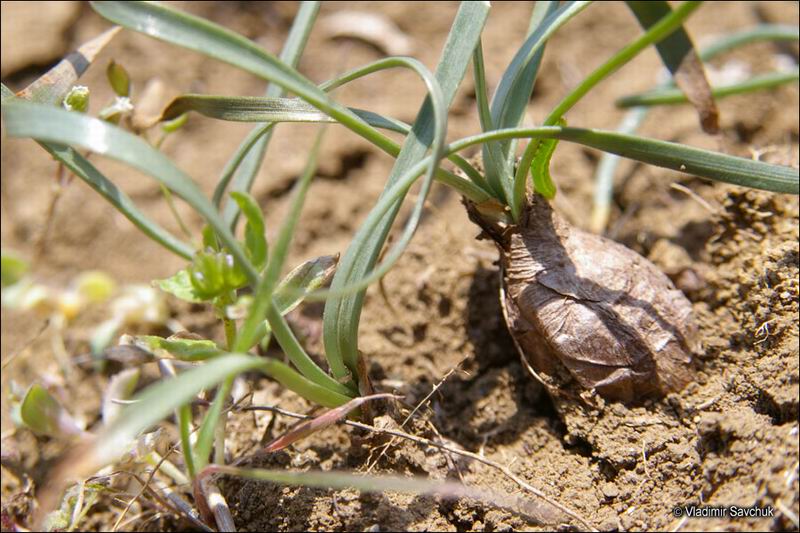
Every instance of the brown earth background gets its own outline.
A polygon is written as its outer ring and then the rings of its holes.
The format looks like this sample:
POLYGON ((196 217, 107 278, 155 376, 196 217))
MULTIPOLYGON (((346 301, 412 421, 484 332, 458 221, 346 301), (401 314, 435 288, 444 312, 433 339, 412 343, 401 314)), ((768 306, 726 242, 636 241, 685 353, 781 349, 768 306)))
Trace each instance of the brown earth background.
MULTIPOLYGON (((360 345, 377 388, 406 394, 405 404, 416 405, 442 383, 405 430, 485 455, 576 512, 600 530, 798 530, 798 198, 712 183, 663 169, 623 161, 618 171, 608 235, 652 259, 684 289, 696 308, 704 348, 696 363, 696 380, 682 391, 637 407, 602 402, 591 408, 580 402, 552 401, 523 370, 500 313, 495 249, 477 236, 455 193, 439 185, 431 192, 427 214, 406 254, 384 280, 386 297, 371 287, 361 322, 360 345), (773 507, 773 519, 689 519, 673 516, 674 506, 699 505, 773 507), (697 198, 670 186, 675 182, 694 192, 697 198)), ((398 493, 377 494, 284 487, 229 478, 222 484, 240 530, 533 530, 578 523, 566 516, 544 526, 521 514, 470 500, 450 501, 398 493)), ((83 183, 76 179, 62 192, 44 250, 32 264, 35 278, 58 288, 84 270, 101 269, 121 283, 144 283, 173 274, 184 262, 151 242, 83 183)), ((331 128, 324 142, 319 168, 292 247, 289 264, 343 251, 383 187, 393 161, 344 129, 331 128)), ((268 458, 253 459, 250 464, 298 469, 341 469, 460 479, 472 486, 536 500, 495 469, 432 448, 397 440, 381 455, 384 438, 336 425, 268 458)), ((678 106, 653 110, 639 132, 643 135, 798 167, 798 89, 796 85, 720 101, 722 133, 714 138, 703 134, 691 109, 678 106)), ((112 100, 103 72, 112 57, 130 71, 136 92, 154 77, 163 80, 170 96, 186 92, 235 95, 262 95, 264 82, 230 66, 125 30, 106 48, 81 81, 92 89, 91 113, 112 100)), ((110 26, 83 3, 2 2, 2 78, 14 90, 22 89, 57 59, 110 26)), ((537 124, 568 89, 641 31, 623 3, 602 1, 574 19, 549 42, 526 122, 537 124)), ((2 136, 2 246, 33 259, 54 188, 56 163, 33 142, 2 136)), ((36 337, 45 320, 35 314, 2 309, 2 358, 17 358, 3 372, 3 451, 14 449, 38 486, 47 483, 49 466, 62 450, 60 444, 12 427, 5 398, 11 378, 25 386, 55 367, 47 335, 36 337)), ((209 194, 227 159, 252 126, 192 117, 185 128, 167 140, 162 149, 209 194)), ((433 70, 458 4, 449 2, 330 2, 323 4, 317 24, 345 9, 382 13, 411 38, 412 54, 433 70)), ((310 125, 280 125, 252 191, 265 212, 269 238, 279 229, 291 187, 302 171, 316 128, 310 125)), ((224 25, 278 53, 297 8, 295 3, 195 2, 175 6, 224 25)), ((614 129, 624 113, 613 106, 614 98, 653 87, 661 64, 650 49, 597 88, 569 113, 570 125, 614 129)), ((410 72, 392 71, 371 76, 337 91, 339 101, 412 122, 424 95, 423 85, 410 72)), ((686 27, 697 43, 761 22, 798 24, 797 2, 712 2, 698 10, 686 27)), ((588 227, 597 152, 562 142, 551 169, 560 190, 555 205, 574 225, 588 227)), ((529 3, 494 2, 483 37, 489 85, 492 91, 527 30, 529 3)), ((301 73, 318 82, 384 55, 373 43, 332 37, 322 30, 313 33, 300 65, 301 73)), ((92 160, 159 223, 178 235, 179 230, 154 181, 99 156, 92 160)), ((262 440, 281 434, 293 421, 283 416, 231 414, 228 435, 232 457, 247 457, 262 440)), ((91 422, 96 421, 106 376, 78 370, 63 388, 68 406, 91 422)), ((712 66, 745 65, 753 73, 774 70, 778 55, 797 61, 797 45, 755 44, 720 57, 712 66)), ((472 80, 468 74, 450 110, 450 140, 479 131, 472 80)), ((251 379, 257 402, 306 413, 312 406, 266 379, 251 379)), ((211 314, 171 301, 172 315, 192 331, 223 340, 211 314)), ((30 507, 16 477, 3 470, 3 508, 23 522, 30 507)), ((64 339, 71 354, 85 353, 89 332, 104 317, 102 309, 71 324, 64 339)), ((319 306, 309 305, 293 316, 295 327, 304 327, 308 348, 319 356, 319 306)), ((81 527, 109 530, 122 506, 109 496, 94 507, 81 527)), ((145 517, 126 529, 187 527, 170 516, 145 517)), ((394 408, 377 422, 398 425, 409 410, 394 408)), ((179 202, 178 210, 193 230, 201 228, 201 220, 179 202)))

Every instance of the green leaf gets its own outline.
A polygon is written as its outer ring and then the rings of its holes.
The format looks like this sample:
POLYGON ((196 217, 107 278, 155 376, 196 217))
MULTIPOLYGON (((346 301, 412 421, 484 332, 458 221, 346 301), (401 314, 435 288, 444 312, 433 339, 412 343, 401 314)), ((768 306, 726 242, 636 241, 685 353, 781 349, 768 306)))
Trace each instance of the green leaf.
POLYGON ((244 351, 257 342, 256 336, 265 316, 281 347, 297 369, 307 378, 321 386, 345 395, 351 392, 347 387, 333 378, 318 366, 303 348, 276 307, 274 299, 274 290, 283 267, 294 230, 299 220, 303 203, 316 169, 317 159, 322 137, 321 131, 315 141, 303 174, 295 187, 289 211, 279 232, 269 263, 255 292, 253 303, 250 308, 248 316, 238 333, 234 346, 234 351, 244 351))
POLYGON ((800 193, 798 185, 798 171, 791 168, 713 152, 675 143, 597 130, 573 128, 563 128, 560 138, 647 163, 676 170, 684 173, 734 184, 776 192, 796 194, 800 193))
POLYGON ((173 413, 175 409, 190 402, 201 391, 214 386, 230 377, 249 371, 258 369, 288 388, 321 405, 335 407, 344 404, 352 398, 331 392, 307 380, 284 364, 276 360, 240 354, 228 354, 210 360, 202 365, 179 374, 176 378, 163 380, 148 387, 134 397, 134 402, 124 408, 120 414, 110 425, 103 428, 89 444, 78 447, 63 461, 59 471, 60 477, 51 481, 58 487, 65 479, 84 478, 120 457, 139 433, 149 428, 173 413))
MULTIPOLYGON (((174 253, 187 259, 192 257, 193 251, 191 247, 176 238, 146 216, 138 209, 130 198, 112 182, 95 168, 89 161, 73 149, 59 144, 37 141, 37 143, 72 172, 98 193, 128 219, 147 236, 174 253)), ((6 86, 0 84, 3 100, 11 99, 15 96, 6 86)))
MULTIPOLYGON (((649 46, 660 41, 674 32, 690 14, 700 6, 700 2, 694 1, 686 1, 679 5, 675 10, 652 26, 642 35, 619 51, 589 75, 563 98, 548 115, 544 122, 544 126, 550 126, 556 124, 576 103, 593 89, 596 85, 633 59, 637 55, 649 46)), ((514 175, 512 211, 515 220, 518 219, 526 194, 526 178, 532 161, 538 148, 539 140, 533 140, 527 146, 514 175)))
POLYGON ((29 263, 16 254, 8 250, 3 250, 0 254, 0 269, 2 280, 2 287, 4 288, 18 282, 29 270, 29 263))
MULTIPOLYGON (((180 98, 193 98, 185 101, 185 106, 190 107, 210 118, 246 122, 272 121, 252 131, 228 163, 215 189, 213 197, 214 205, 220 205, 225 190, 248 151, 280 121, 340 124, 339 122, 299 99, 264 97, 236 97, 212 95, 184 95, 180 98), (199 96, 202 100, 193 100, 199 96)), ((459 156, 452 154, 447 157, 472 180, 475 186, 443 169, 437 169, 436 178, 453 187, 467 197, 479 201, 489 197, 483 190, 488 188, 482 175, 475 170, 469 163, 459 156)), ((373 127, 408 135, 411 130, 411 126, 395 118, 356 108, 347 108, 352 112, 373 127)), ((412 61, 407 58, 385 58, 353 72, 373 72, 378 67, 384 68, 407 67, 412 61)), ((354 78, 354 73, 349 72, 321 86, 328 90, 342 80, 354 78)), ((387 147, 387 153, 396 156, 401 148, 393 143, 387 147)))
POLYGON ((81 430, 71 416, 45 388, 38 384, 33 384, 27 392, 20 407, 20 413, 21 419, 26 426, 37 434, 55 437, 75 436, 81 434, 81 430))
POLYGON ((162 131, 168 134, 173 133, 177 131, 183 127, 186 123, 188 119, 188 114, 183 114, 171 120, 163 122, 161 126, 162 131))
MULTIPOLYGON (((554 199, 557 189, 551 178, 550 171, 550 163, 554 152, 558 143, 558 139, 546 139, 541 142, 531 165, 531 170, 535 191, 548 199, 554 199)), ((566 122, 563 118, 559 120, 559 126, 566 126, 566 122)))
MULTIPOLYGON (((273 294, 273 300, 278 311, 282 315, 286 315, 297 307, 305 298, 309 294, 327 284, 333 276, 338 262, 338 255, 336 256, 322 256, 305 262, 294 269, 281 280, 273 294)), ((254 336, 254 340, 248 349, 263 339, 267 335, 271 334, 271 328, 267 321, 262 321, 254 336)))
POLYGON ((182 300, 194 303, 199 303, 207 301, 199 295, 192 284, 189 273, 187 269, 182 269, 169 278, 152 281, 153 285, 158 287, 162 290, 182 300))
MULTIPOLYGON (((184 94, 172 101, 162 114, 161 120, 169 120, 174 116, 181 117, 183 113, 193 111, 214 119, 239 122, 298 122, 339 124, 337 121, 306 102, 297 98, 256 97, 184 94)), ((347 108, 353 113, 374 127, 405 134, 412 128, 401 121, 357 108, 347 108)), ((256 136, 265 135, 259 129, 256 136)))
MULTIPOLYGON (((475 93, 478 106, 479 119, 482 131, 490 131, 496 129, 489 105, 484 62, 482 43, 479 41, 473 53, 473 74, 475 82, 475 93)), ((507 201, 501 179, 505 174, 505 159, 502 154, 499 143, 485 143, 483 147, 483 156, 482 160, 485 174, 484 187, 493 193, 495 197, 507 201)))
POLYGON ((79 146, 118 160, 140 170, 156 179, 185 200, 210 224, 244 270, 253 285, 257 282, 258 274, 249 262, 240 246, 211 203, 193 181, 175 166, 171 160, 139 138, 103 121, 48 106, 16 100, 5 99, 1 106, 8 136, 29 137, 40 140, 79 146))
MULTIPOLYGON (((566 2, 559 7, 558 2, 537 2, 532 14, 526 39, 504 72, 492 98, 491 109, 494 128, 501 129, 518 126, 521 122, 528 105, 546 43, 553 34, 575 16, 593 3, 591 1, 566 2)), ((499 143, 500 152, 507 163, 501 168, 496 169, 498 180, 507 178, 506 173, 511 173, 515 143, 511 141, 499 143)))
MULTIPOLYGON (((700 59, 707 62, 720 54, 737 47, 760 41, 797 41, 800 37, 800 31, 795 27, 781 25, 761 24, 754 27, 745 29, 722 36, 700 51, 700 59)), ((606 226, 610 209, 611 196, 613 191, 613 183, 614 173, 620 157, 614 154, 604 154, 597 167, 594 178, 595 184, 594 202, 590 226, 591 231, 598 233, 602 232, 606 226)), ((633 134, 644 120, 649 110, 645 107, 638 107, 629 111, 623 119, 617 129, 620 133, 633 134)), ((674 85, 671 81, 659 85, 656 89, 664 89, 674 85)), ((715 92, 715 98, 720 98, 719 94, 715 92)))
POLYGON ((205 116, 221 120, 244 122, 336 122, 327 115, 299 98, 282 98, 239 96, 224 96, 185 94, 174 99, 163 112, 159 120, 164 121, 173 119, 191 111, 197 112, 205 116))
MULTIPOLYGON (((675 143, 600 130, 568 127, 545 126, 536 128, 515 128, 471 136, 450 144, 446 152, 458 152, 471 146, 492 140, 511 138, 558 139, 573 142, 650 164, 672 169, 696 176, 743 186, 776 192, 796 194, 800 193, 800 180, 797 169, 729 155, 675 143)), ((401 185, 408 186, 412 180, 401 185)))
MULTIPOLYGON (((441 94, 438 100, 430 96, 426 99, 418 115, 411 133, 406 140, 385 186, 384 195, 410 167, 422 159, 430 148, 433 153, 432 164, 430 168, 431 176, 436 169, 441 152, 437 142, 446 121, 446 111, 450 104, 471 60, 473 51, 479 40, 490 6, 483 2, 466 2, 461 4, 451 29, 436 71, 436 79, 441 87, 441 94)), ((356 294, 343 298, 332 298, 327 301, 324 313, 324 336, 325 352, 332 372, 337 379, 356 378, 358 369, 358 326, 365 293, 362 289, 356 294)), ((332 289, 338 289, 365 276, 373 268, 402 202, 402 195, 393 204, 376 228, 369 232, 359 231, 342 259, 332 284, 332 289)), ((405 233, 398 242, 399 250, 410 240, 424 202, 428 184, 423 182, 420 198, 411 217, 405 233)))
MULTIPOLYGON (((92 7, 103 16, 126 27, 227 62, 270 81, 297 95, 338 122, 384 151, 393 155, 397 154, 396 143, 372 127, 351 111, 332 100, 325 92, 284 62, 279 60, 242 36, 206 20, 179 12, 158 4, 139 2, 106 2, 92 2, 92 7)), ((437 178, 475 201, 482 201, 489 197, 484 191, 470 182, 443 171, 437 171, 437 178)), ((253 143, 255 152, 264 140, 258 134, 266 136, 271 129, 268 124, 260 127, 264 131, 252 132, 245 143, 253 143)), ((237 213, 238 206, 230 204, 225 207, 223 217, 231 226, 237 213)), ((233 158, 241 161, 250 150, 242 147, 233 158)), ((225 174, 237 172, 237 165, 226 165, 225 174)), ((472 2, 477 6, 469 9, 482 9, 489 6, 484 2, 472 2)), ((221 198, 225 188, 218 187, 214 198, 221 198)), ((404 58, 389 58, 394 64, 401 65, 404 58)), ((303 3, 300 13, 307 12, 306 7, 315 5, 303 3)), ((405 65, 420 62, 406 58, 405 65)))
POLYGON ((338 255, 334 256, 326 255, 304 262, 285 276, 276 289, 273 297, 276 306, 282 315, 287 314, 299 305, 307 294, 327 284, 334 275, 338 261, 338 255))
MULTIPOLYGON (((788 72, 774 72, 752 77, 750 79, 728 85, 713 88, 712 92, 715 99, 719 99, 734 95, 745 94, 796 82, 800 79, 800 71, 796 68, 788 72)), ((647 92, 621 98, 616 101, 616 106, 624 108, 639 106, 670 105, 687 103, 688 99, 681 90, 670 87, 657 88, 647 92)))
MULTIPOLYGON (((220 186, 229 168, 233 179, 231 190, 245 192, 249 191, 265 155, 272 133, 272 128, 265 128, 263 135, 255 135, 255 142, 250 142, 253 135, 257 133, 263 126, 255 128, 241 144, 239 149, 226 166, 220 186)), ((280 54, 280 61, 293 68, 298 66, 300 59, 317 17, 320 5, 319 1, 302 1, 280 54)), ((223 218, 233 229, 237 219, 236 204, 227 203, 223 212, 223 218)), ((286 93, 285 89, 278 84, 270 83, 266 91, 266 97, 281 97, 286 93)), ((222 193, 227 184, 222 187, 222 193)))
MULTIPOLYGON (((530 99, 544 52, 545 43, 553 33, 590 4, 589 2, 568 2, 559 8, 559 1, 537 1, 534 6, 525 41, 502 76, 491 104, 492 122, 495 129, 500 129, 519 126, 523 119, 530 99)), ((492 150, 497 153, 491 158, 494 163, 487 167, 486 175, 488 179, 498 180, 502 185, 502 195, 498 199, 506 198, 505 204, 511 202, 512 192, 510 185, 516 148, 516 141, 513 140, 499 143, 488 143, 483 146, 484 162, 492 150)))
POLYGON ((176 337, 164 338, 156 336, 143 335, 134 337, 136 344, 148 351, 156 353, 161 350, 165 351, 177 359, 185 361, 201 361, 215 357, 224 353, 217 345, 214 341, 205 339, 195 339, 176 337))
POLYGON ((235 191, 230 194, 236 202, 248 221, 245 230, 245 248, 249 255, 251 261, 257 270, 262 270, 266 263, 267 259, 268 248, 267 241, 265 237, 265 226, 261 209, 251 194, 235 191))
POLYGON ((106 73, 109 83, 116 95, 120 97, 130 97, 130 79, 126 70, 112 59, 107 66, 106 73))
POLYGON ((768 41, 798 41, 800 38, 800 31, 797 26, 774 24, 760 24, 753 27, 723 35, 700 52, 700 56, 703 61, 708 61, 714 57, 724 52, 743 45, 755 42, 768 41))

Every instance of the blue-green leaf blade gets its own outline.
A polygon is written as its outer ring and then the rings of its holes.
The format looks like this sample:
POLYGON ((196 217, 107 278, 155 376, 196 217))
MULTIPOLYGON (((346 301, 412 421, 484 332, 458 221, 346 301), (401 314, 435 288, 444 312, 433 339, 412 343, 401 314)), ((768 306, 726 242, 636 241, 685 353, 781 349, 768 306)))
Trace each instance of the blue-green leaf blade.
POLYGON ((2 112, 8 134, 17 137, 29 137, 39 140, 78 146, 118 160, 149 175, 162 183, 189 203, 212 226, 247 274, 251 282, 255 284, 257 275, 238 243, 212 205, 194 182, 179 169, 163 154, 153 148, 143 140, 104 121, 49 106, 7 99, 3 101, 2 112))

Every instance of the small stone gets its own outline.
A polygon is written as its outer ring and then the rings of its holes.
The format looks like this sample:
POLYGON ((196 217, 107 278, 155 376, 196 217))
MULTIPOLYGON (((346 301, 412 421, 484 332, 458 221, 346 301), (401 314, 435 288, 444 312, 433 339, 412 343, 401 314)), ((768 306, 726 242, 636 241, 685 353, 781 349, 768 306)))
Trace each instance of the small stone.
POLYGON ((601 488, 602 493, 607 500, 611 500, 616 499, 619 495, 619 490, 617 486, 612 483, 605 483, 601 488))

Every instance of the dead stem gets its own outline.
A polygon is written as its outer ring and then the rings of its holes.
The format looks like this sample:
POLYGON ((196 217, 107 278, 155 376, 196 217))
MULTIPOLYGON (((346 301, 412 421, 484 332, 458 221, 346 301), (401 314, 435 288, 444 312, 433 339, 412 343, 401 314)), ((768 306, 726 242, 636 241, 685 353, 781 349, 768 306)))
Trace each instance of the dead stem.
MULTIPOLYGON (((125 515, 130 507, 146 492, 152 496, 155 500, 165 508, 185 519, 194 526, 204 531, 212 532, 213 530, 207 525, 195 517, 191 511, 190 505, 183 500, 169 488, 164 485, 158 488, 167 495, 168 502, 154 489, 149 484, 159 481, 153 478, 160 465, 157 465, 144 481, 137 473, 122 471, 118 471, 117 474, 123 473, 129 475, 138 481, 142 487, 139 493, 131 499, 112 529, 113 532, 120 526, 121 520, 125 515)), ((168 452, 165 457, 169 455, 168 452)))
POLYGON ((223 532, 235 532, 236 528, 228 505, 225 499, 214 480, 210 479, 204 482, 204 492, 211 510, 214 516, 217 526, 218 531, 223 532))

